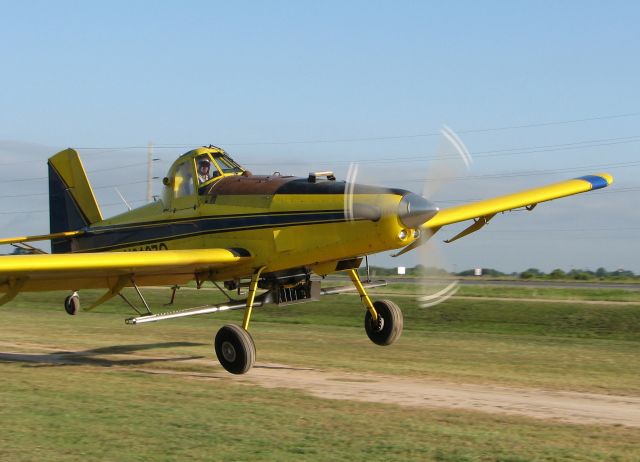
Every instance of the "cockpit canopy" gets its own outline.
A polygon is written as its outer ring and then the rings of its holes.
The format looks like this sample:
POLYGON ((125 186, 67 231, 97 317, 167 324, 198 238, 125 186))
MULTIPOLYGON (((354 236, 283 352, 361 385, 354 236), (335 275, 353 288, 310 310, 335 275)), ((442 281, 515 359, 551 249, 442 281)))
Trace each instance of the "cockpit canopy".
POLYGON ((238 164, 223 150, 213 146, 196 149, 188 152, 178 158, 173 164, 163 182, 166 187, 165 192, 165 204, 182 197, 195 195, 196 191, 203 195, 210 185, 225 177, 241 175, 246 171, 238 164))

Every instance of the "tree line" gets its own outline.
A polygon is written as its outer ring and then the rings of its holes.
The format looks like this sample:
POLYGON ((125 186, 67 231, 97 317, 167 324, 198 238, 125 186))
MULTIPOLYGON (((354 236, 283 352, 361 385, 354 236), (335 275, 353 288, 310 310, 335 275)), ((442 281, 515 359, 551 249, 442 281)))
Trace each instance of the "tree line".
MULTIPOLYGON (((587 269, 572 269, 567 271, 557 268, 547 273, 537 268, 529 268, 521 272, 506 273, 492 268, 482 268, 482 277, 498 277, 524 279, 573 280, 617 280, 640 279, 640 275, 636 275, 633 271, 620 269, 610 271, 602 267, 595 270, 587 269)), ((449 272, 441 268, 427 267, 423 265, 415 265, 417 266, 405 269, 405 275, 410 277, 423 276, 435 277, 458 276, 463 277, 476 276, 476 269, 469 269, 459 272, 449 272)), ((389 276, 398 274, 397 268, 389 268, 373 266, 369 269, 372 275, 381 276, 389 276)))

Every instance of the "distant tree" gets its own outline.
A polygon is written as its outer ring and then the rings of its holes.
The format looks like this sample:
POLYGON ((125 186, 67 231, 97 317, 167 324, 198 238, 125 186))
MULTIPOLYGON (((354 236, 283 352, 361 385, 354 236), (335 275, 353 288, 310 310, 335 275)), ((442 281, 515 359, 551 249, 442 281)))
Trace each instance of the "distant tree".
POLYGON ((482 271, 483 275, 491 276, 494 277, 505 276, 505 273, 502 272, 492 268, 483 268, 482 271))
POLYGON ((561 269, 557 268, 558 269, 554 269, 549 275, 550 278, 553 279, 562 279, 566 277, 566 273, 561 269))
POLYGON ((457 276, 465 277, 466 276, 474 276, 475 274, 474 270, 472 269, 468 269, 470 270, 466 270, 456 273, 457 276))
POLYGON ((608 276, 609 274, 605 268, 601 267, 596 270, 595 275, 600 278, 604 278, 608 276))
POLYGON ((412 268, 407 269, 407 273, 412 275, 419 276, 425 276, 438 277, 449 276, 450 274, 448 271, 442 268, 431 267, 427 267, 423 265, 419 264, 412 268))
POLYGON ((578 280, 589 280, 594 278, 596 276, 591 272, 592 273, 585 271, 576 271, 573 276, 573 279, 578 280))
MULTIPOLYGON (((497 277, 500 276, 505 276, 505 273, 502 272, 492 268, 482 268, 482 275, 485 276, 497 277)), ((464 271, 456 273, 456 275, 461 276, 475 276, 475 269, 469 269, 464 271)))
POLYGON ((611 276, 617 279, 633 278, 636 277, 634 273, 633 272, 628 270, 619 269, 609 274, 611 276))
POLYGON ((419 276, 425 275, 427 271, 427 269, 424 265, 420 264, 408 269, 407 272, 412 275, 419 276))
POLYGON ((530 268, 519 274, 521 279, 527 279, 535 277, 539 277, 544 276, 544 273, 539 270, 540 269, 534 268, 530 268))

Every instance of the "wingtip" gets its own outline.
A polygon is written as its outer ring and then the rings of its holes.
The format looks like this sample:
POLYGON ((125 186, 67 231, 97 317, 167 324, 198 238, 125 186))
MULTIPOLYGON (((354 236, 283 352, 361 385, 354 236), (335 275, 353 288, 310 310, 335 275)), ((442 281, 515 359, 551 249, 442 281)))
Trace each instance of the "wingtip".
POLYGON ((613 177, 611 174, 605 173, 600 173, 597 175, 603 178, 607 181, 607 185, 611 185, 614 181, 613 177))
POLYGON ((591 184, 591 190, 601 189, 610 185, 613 183, 613 178, 610 174, 606 173, 601 173, 594 175, 588 175, 581 177, 577 178, 577 179, 585 181, 591 184))

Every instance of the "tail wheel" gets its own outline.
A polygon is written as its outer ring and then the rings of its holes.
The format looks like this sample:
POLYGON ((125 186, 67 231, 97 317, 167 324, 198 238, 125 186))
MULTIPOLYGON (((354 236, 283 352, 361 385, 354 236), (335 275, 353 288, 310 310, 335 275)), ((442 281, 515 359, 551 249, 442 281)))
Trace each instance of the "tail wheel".
POLYGON ((233 325, 224 325, 218 332, 215 337, 214 344, 216 354, 219 361, 224 368, 229 372, 235 374, 243 374, 249 371, 254 365, 256 353, 255 346, 252 338, 248 332, 239 326, 233 325))
POLYGON ((78 294, 75 293, 65 298, 64 305, 65 311, 70 315, 76 315, 80 309, 80 302, 78 294))
POLYGON ((399 307, 393 302, 389 300, 380 300, 373 303, 375 309, 378 315, 378 319, 374 319, 368 310, 365 315, 365 330, 370 340, 376 344, 383 346, 389 345, 393 343, 400 337, 403 327, 403 316, 399 307))

